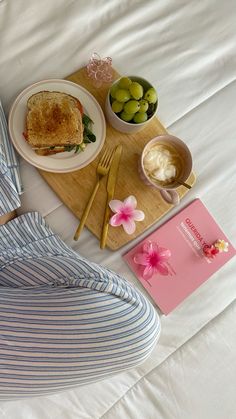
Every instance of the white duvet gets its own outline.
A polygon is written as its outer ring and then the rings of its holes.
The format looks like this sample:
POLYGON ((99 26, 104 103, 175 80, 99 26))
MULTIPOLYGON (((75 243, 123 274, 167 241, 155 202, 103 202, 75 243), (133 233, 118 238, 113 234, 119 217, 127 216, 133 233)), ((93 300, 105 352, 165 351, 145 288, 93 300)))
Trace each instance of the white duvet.
MULTIPOLYGON (((159 106, 158 117, 171 133, 183 139, 192 151, 197 182, 178 207, 172 210, 156 227, 196 197, 200 197, 232 242, 236 246, 235 212, 236 204, 236 121, 235 114, 236 92, 236 36, 235 27, 236 5, 234 0, 223 1, 217 0, 200 1, 152 0, 90 0, 1 0, 0 8, 0 96, 7 112, 17 94, 25 87, 38 80, 50 78, 62 78, 86 64, 94 50, 103 57, 112 56, 114 68, 123 74, 133 74, 145 77, 155 85, 159 94, 159 106)), ((235 277, 236 260, 233 259, 199 288, 168 316, 161 315, 162 333, 159 343, 146 363, 137 368, 113 377, 102 382, 53 396, 17 402, 0 403, 0 418, 15 419, 163 419, 236 419, 236 403, 235 398, 236 378, 235 346, 236 342, 235 319, 236 309, 235 298, 236 294, 235 277)), ((78 222, 47 185, 35 169, 22 160, 21 168, 25 191, 22 197, 21 213, 32 210, 39 210, 52 228, 77 251, 94 261, 101 263, 121 273, 140 289, 140 285, 122 260, 120 255, 140 240, 134 241, 115 253, 108 250, 101 251, 96 238, 85 229, 79 241, 75 243, 72 238, 78 222)))

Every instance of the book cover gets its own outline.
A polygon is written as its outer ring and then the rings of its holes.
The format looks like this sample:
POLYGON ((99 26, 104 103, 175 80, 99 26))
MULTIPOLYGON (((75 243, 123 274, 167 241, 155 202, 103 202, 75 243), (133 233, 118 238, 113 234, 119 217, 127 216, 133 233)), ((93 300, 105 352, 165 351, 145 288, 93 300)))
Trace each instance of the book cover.
POLYGON ((123 257, 126 262, 164 314, 168 314, 215 272, 236 254, 236 251, 207 209, 200 199, 196 199, 142 241, 128 252, 123 257), (225 241, 228 246, 227 251, 221 251, 211 258, 204 251, 219 239, 225 241))

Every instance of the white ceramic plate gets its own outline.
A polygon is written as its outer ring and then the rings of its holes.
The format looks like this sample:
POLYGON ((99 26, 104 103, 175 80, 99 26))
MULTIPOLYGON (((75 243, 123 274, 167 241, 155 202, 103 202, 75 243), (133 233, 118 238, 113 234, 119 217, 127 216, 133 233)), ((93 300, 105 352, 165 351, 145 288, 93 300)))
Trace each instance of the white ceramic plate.
POLYGON ((74 171, 82 168, 86 166, 95 159, 104 144, 106 133, 106 122, 101 107, 93 96, 84 88, 72 82, 59 79, 51 79, 38 82, 26 88, 18 95, 11 108, 9 115, 9 128, 10 136, 15 147, 19 154, 27 161, 34 166, 42 170, 50 172, 62 173, 74 171), (96 142, 87 144, 85 150, 77 154, 73 151, 60 153, 49 156, 40 156, 35 153, 25 140, 23 136, 27 111, 27 101, 30 96, 42 90, 64 92, 78 98, 82 104, 85 112, 94 122, 91 127, 92 131, 96 136, 96 142))

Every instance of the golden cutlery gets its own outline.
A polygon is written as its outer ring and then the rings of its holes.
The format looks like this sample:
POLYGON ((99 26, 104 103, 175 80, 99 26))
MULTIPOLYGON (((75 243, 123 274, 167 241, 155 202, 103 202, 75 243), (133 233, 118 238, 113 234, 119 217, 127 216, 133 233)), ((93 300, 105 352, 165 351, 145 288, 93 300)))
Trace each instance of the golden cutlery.
POLYGON ((187 189, 191 189, 192 187, 192 186, 182 181, 178 180, 176 182, 180 185, 181 185, 187 188, 187 189))
POLYGON ((108 176, 107 181, 107 197, 105 209, 103 222, 102 233, 100 241, 100 247, 102 250, 105 246, 108 232, 109 224, 109 214, 110 216, 109 202, 113 199, 116 183, 119 166, 121 156, 122 152, 122 145, 118 145, 115 150, 108 176))
POLYGON ((111 163, 114 150, 109 148, 106 148, 99 162, 96 170, 97 176, 97 181, 94 188, 92 193, 88 201, 81 218, 80 223, 76 231, 74 236, 74 240, 78 240, 79 237, 82 230, 84 226, 90 210, 95 197, 99 187, 101 179, 106 175, 107 175, 110 168, 111 163))

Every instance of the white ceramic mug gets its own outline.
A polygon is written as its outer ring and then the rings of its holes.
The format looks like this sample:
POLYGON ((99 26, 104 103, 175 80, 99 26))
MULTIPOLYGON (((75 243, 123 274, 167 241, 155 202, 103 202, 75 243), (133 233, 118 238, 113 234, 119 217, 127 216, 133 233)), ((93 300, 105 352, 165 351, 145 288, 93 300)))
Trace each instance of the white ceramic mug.
POLYGON ((192 156, 190 151, 186 144, 183 141, 176 137, 171 135, 162 135, 157 137, 156 137, 149 141, 144 148, 142 153, 140 162, 139 169, 140 176, 144 183, 150 186, 154 187, 159 190, 162 197, 166 202, 176 205, 179 203, 179 195, 176 189, 180 186, 180 182, 186 182, 191 173, 192 169, 192 156), (182 164, 182 169, 179 177, 177 178, 171 183, 165 186, 157 181, 153 181, 148 175, 146 171, 143 163, 144 157, 151 148, 158 143, 168 146, 168 145, 174 147, 175 151, 181 156, 182 164))

